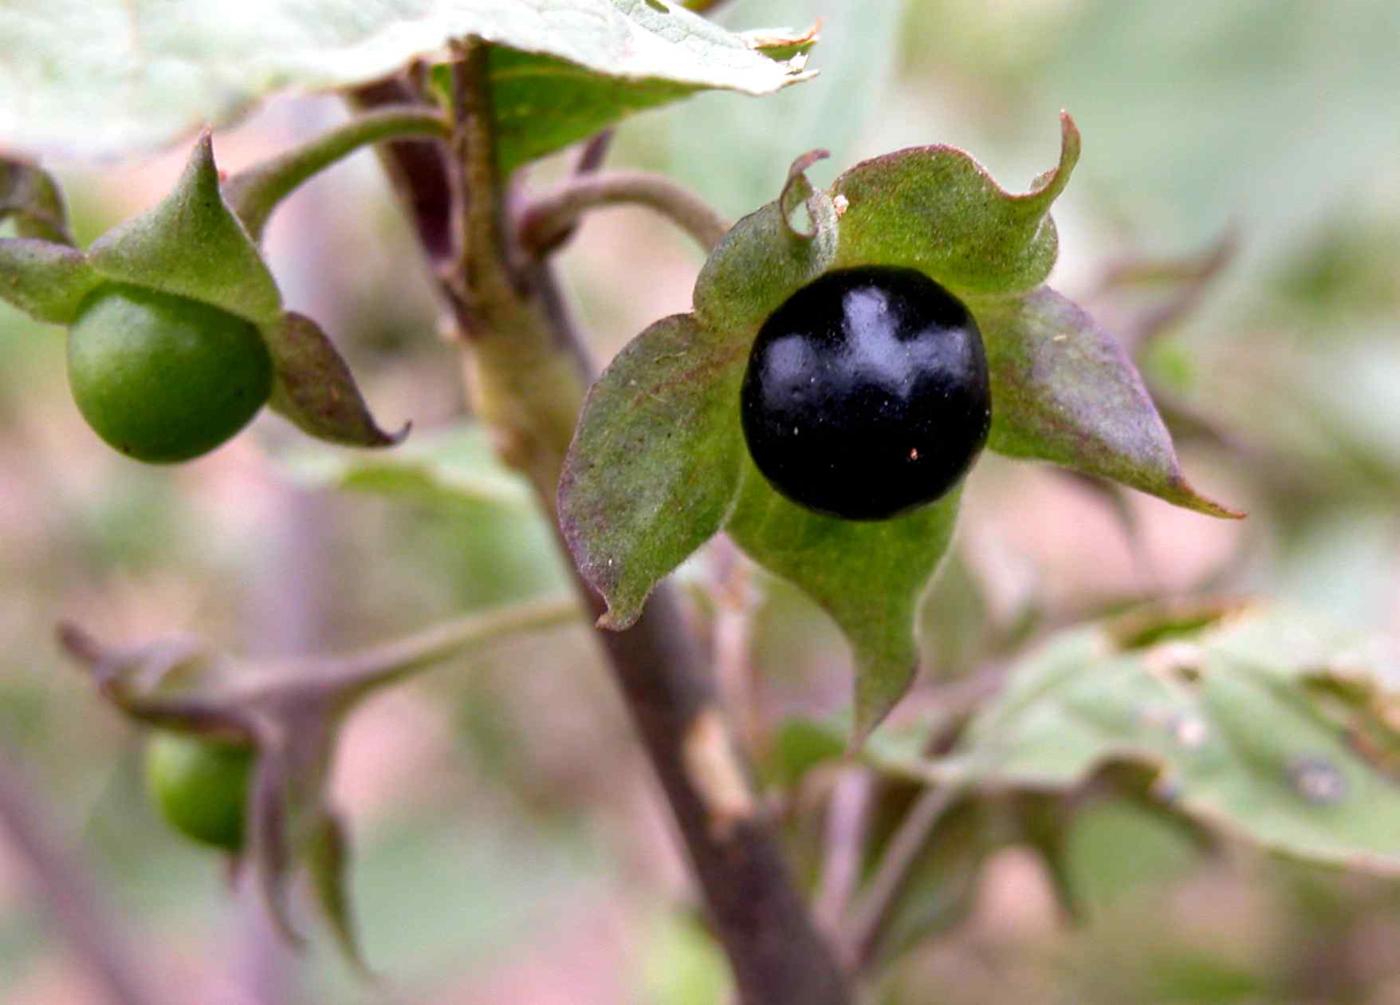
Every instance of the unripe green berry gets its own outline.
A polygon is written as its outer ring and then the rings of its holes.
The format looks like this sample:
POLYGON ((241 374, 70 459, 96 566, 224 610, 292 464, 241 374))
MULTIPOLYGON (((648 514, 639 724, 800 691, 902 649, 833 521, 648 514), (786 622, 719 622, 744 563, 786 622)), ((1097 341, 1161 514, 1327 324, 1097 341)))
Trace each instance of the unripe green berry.
POLYGON ((95 292, 83 305, 68 338, 68 376, 73 397, 82 415, 100 437, 123 454, 148 463, 172 463, 198 457, 227 441, 247 424, 270 397, 274 369, 266 346, 254 325, 223 310, 190 299, 129 286, 107 286, 95 292))
POLYGON ((151 734, 146 753, 146 776, 148 791, 164 819, 176 830, 197 842, 232 852, 240 851, 244 844, 246 808, 255 754, 251 747, 164 731, 151 734))

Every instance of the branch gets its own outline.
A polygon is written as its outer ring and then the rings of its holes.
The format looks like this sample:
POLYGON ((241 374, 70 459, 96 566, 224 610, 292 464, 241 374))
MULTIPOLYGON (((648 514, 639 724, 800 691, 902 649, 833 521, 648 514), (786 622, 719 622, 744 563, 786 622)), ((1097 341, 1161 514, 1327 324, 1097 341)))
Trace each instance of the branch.
POLYGON ((858 970, 866 967, 873 961, 880 937, 932 832, 945 813, 962 791, 960 787, 946 785, 924 791, 900 823, 865 891, 853 906, 841 941, 844 957, 852 962, 858 970))
MULTIPOLYGON (((441 269, 455 258, 455 243, 452 183, 444 144, 418 141, 396 141, 378 147, 377 152, 415 230, 419 244, 434 270, 441 269)), ((374 109, 390 106, 399 107, 422 100, 418 90, 402 79, 389 79, 355 89, 348 98, 355 109, 374 109)))
POLYGON ((117 927, 109 908, 99 898, 84 867, 57 841, 17 769, 9 765, 6 753, 0 749, 0 832, 6 835, 18 861, 27 867, 36 894, 43 900, 75 955, 80 959, 111 1005, 154 1005, 159 1001, 123 931, 117 927))
POLYGON ((241 172, 224 185, 224 195, 255 241, 260 240, 268 218, 279 203, 301 185, 323 170, 365 146, 390 140, 401 140, 412 137, 445 139, 449 132, 448 124, 441 114, 422 107, 405 106, 384 108, 353 119, 274 159, 241 172))
POLYGON ((873 786, 869 775, 862 767, 845 768, 836 779, 829 796, 824 841, 824 858, 815 909, 817 917, 827 931, 839 934, 840 921, 846 915, 851 897, 859 881, 863 856, 869 828, 873 786))
MULTIPOLYGON (((718 938, 733 965, 740 996, 744 1005, 850 1005, 850 991, 829 947, 820 939, 767 819, 762 815, 718 701, 712 678, 700 660, 672 589, 657 589, 643 617, 630 631, 598 635, 686 846, 718 938)), ((547 263, 525 263, 518 285, 496 281, 508 268, 508 247, 492 221, 500 221, 501 197, 491 133, 489 80, 484 72, 484 50, 477 44, 465 48, 457 72, 455 104, 459 125, 460 182, 485 185, 462 193, 469 206, 459 211, 468 246, 462 276, 441 278, 442 291, 451 303, 466 295, 469 309, 457 317, 477 327, 471 340, 473 400, 479 415, 494 428, 504 458, 529 477, 543 510, 553 515, 559 473, 592 372, 547 263), (496 260, 479 260, 484 249, 496 260)), ((595 614, 601 614, 601 599, 576 577, 580 595, 595 614)), ((410 190, 405 201, 418 204, 410 190)))
POLYGON ((520 241, 527 250, 539 258, 555 247, 574 229, 582 215, 592 210, 609 206, 640 205, 660 213, 688 234, 708 254, 731 227, 707 202, 664 176, 647 172, 620 172, 574 177, 557 190, 537 200, 524 211, 519 222, 520 241))
POLYGON ((314 686, 351 696, 410 676, 447 658, 477 649, 510 636, 580 622, 582 613, 576 597, 549 599, 501 607, 439 624, 412 635, 355 653, 314 662, 305 677, 314 686))
POLYGON ((467 305, 474 312, 489 314, 513 302, 515 293, 510 275, 503 214, 504 203, 494 136, 494 112, 491 104, 486 42, 474 38, 453 45, 457 60, 452 64, 453 151, 457 172, 459 251, 456 278, 461 281, 467 305))

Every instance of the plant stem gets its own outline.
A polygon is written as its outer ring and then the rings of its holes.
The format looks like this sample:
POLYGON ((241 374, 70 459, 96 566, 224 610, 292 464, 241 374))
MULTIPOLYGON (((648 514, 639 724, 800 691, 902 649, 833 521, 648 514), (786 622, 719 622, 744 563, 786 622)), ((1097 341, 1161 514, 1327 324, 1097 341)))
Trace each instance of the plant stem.
POLYGON ((704 200, 664 176, 648 172, 619 172, 573 177, 551 194, 541 197, 525 210, 519 221, 520 238, 527 251, 538 256, 557 246, 560 238, 571 232, 583 214, 595 209, 610 206, 641 205, 664 215, 693 238, 706 254, 712 250, 731 226, 704 200))
POLYGON ((306 679, 323 688, 328 685, 349 697, 413 674, 443 660, 481 647, 509 636, 580 622, 581 611, 576 597, 569 596, 505 606, 435 625, 415 634, 352 654, 319 662, 306 679))
POLYGON ((825 853, 815 910, 818 920, 828 932, 839 934, 840 922, 846 915, 851 898, 858 884, 869 827, 873 788, 870 776, 864 768, 852 766, 843 769, 832 786, 827 809, 824 843, 825 853))
POLYGON ((85 966, 110 1005, 155 1005, 160 1001, 139 963, 134 946, 127 944, 125 932, 117 926, 108 906, 100 901, 87 870, 61 846, 17 769, 8 762, 8 752, 0 748, 0 833, 6 836, 17 860, 27 868, 36 895, 43 900, 72 950, 85 966))
POLYGON ((842 940, 843 956, 859 970, 867 967, 875 959, 880 937, 933 830, 962 790, 959 786, 944 785, 924 791, 909 810, 894 834, 882 859, 864 892, 852 907, 842 940))
POLYGON ((384 108, 355 118, 272 160, 248 169, 233 177, 223 186, 225 197, 255 241, 260 240, 268 218, 279 203, 299 186, 321 171, 366 145, 412 137, 446 139, 450 128, 441 114, 421 107, 405 106, 384 108))
MULTIPOLYGON (((717 935, 733 966, 743 1005, 850 1005, 849 989, 830 949, 818 935, 768 822, 761 810, 721 710, 710 673, 700 660, 672 590, 657 589, 640 621, 628 632, 599 632, 599 638, 683 838, 717 935)), ((477 414, 493 428, 501 455, 529 477, 542 508, 553 517, 559 473, 591 373, 548 263, 524 260, 511 270, 511 255, 496 229, 480 227, 483 192, 500 194, 491 131, 484 45, 469 43, 457 66, 457 116, 469 119, 460 129, 461 179, 487 187, 462 194, 478 205, 461 216, 465 275, 442 278, 441 290, 466 328, 464 342, 471 350, 468 377, 477 414), (512 282, 495 281, 506 272, 512 282)), ((400 163, 390 169, 398 185, 437 187, 441 180, 415 173, 400 163)), ((595 613, 602 614, 601 599, 577 579, 580 595, 595 613)), ((402 195, 409 206, 421 203, 411 189, 402 195)))

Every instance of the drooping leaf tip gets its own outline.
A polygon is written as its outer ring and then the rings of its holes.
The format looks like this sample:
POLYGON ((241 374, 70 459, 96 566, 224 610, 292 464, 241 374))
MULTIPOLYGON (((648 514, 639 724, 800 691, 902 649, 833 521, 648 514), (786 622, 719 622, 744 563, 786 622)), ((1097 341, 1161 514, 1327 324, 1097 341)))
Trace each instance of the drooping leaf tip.
POLYGON ((603 630, 617 632, 623 631, 632 627, 640 617, 640 609, 631 609, 615 606, 610 603, 607 611, 595 620, 595 627, 603 630))
POLYGON ((1021 197, 1035 205, 1043 212, 1062 194, 1081 155, 1082 138, 1074 119, 1066 110, 1060 110, 1061 146, 1056 166, 1036 178, 1027 194, 1021 197))
POLYGON ((815 213, 809 213, 809 224, 805 228, 796 224, 793 217, 798 207, 815 196, 815 190, 806 176, 806 171, 814 164, 831 156, 829 150, 818 148, 807 151, 795 159, 790 166, 778 200, 782 221, 789 234, 801 240, 810 240, 816 237, 819 227, 815 213))

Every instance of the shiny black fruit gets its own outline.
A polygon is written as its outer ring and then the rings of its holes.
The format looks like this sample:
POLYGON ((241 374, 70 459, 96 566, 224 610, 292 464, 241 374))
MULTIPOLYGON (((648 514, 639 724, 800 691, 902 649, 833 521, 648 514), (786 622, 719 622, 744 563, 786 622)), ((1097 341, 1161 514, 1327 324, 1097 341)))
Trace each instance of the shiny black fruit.
POLYGON ((741 392, 741 421, 753 462, 778 492, 792 501, 817 512, 854 520, 883 520, 939 499, 963 478, 986 442, 992 413, 987 366, 979 330, 963 303, 922 273, 905 268, 861 267, 826 273, 790 297, 762 325, 752 349, 741 392))

